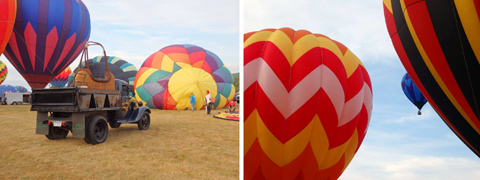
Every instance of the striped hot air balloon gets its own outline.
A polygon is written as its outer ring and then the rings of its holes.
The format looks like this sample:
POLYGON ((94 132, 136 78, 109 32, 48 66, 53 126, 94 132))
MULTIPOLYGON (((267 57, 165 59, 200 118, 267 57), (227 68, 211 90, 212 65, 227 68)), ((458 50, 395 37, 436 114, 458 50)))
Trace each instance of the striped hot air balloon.
POLYGON ((10 38, 15 20, 16 14, 17 4, 16 0, 0 0, 0 53, 2 53, 10 38))
POLYGON ((88 40, 90 35, 90 17, 86 5, 80 0, 17 0, 17 14, 12 35, 5 49, 4 54, 7 58, 33 89, 38 88, 44 88, 50 81, 64 70, 80 53, 85 44, 88 40))
POLYGON ((244 156, 244 167, 245 179, 337 179, 342 173, 350 162, 360 146, 365 136, 372 110, 372 88, 368 73, 359 59, 344 45, 321 34, 314 34, 305 30, 296 31, 289 28, 267 29, 256 32, 251 32, 244 35, 244 156))
POLYGON ((4 82, 8 74, 8 68, 7 68, 6 64, 1 61, 0 62, 0 85, 4 82))
POLYGON ((17 92, 22 93, 27 93, 28 91, 28 89, 26 87, 22 86, 15 86, 15 87, 17 90, 17 92))
MULTIPOLYGON (((112 56, 107 56, 107 61, 109 70, 115 77, 115 79, 121 79, 129 84, 131 93, 134 92, 134 88, 133 88, 135 76, 137 72, 137 68, 132 64, 118 57, 112 56)), ((106 72, 104 57, 102 56, 97 56, 92 59, 88 59, 89 67, 91 72, 94 77, 103 79, 105 75, 105 70, 106 72)), ((73 86, 73 80, 78 67, 68 76, 68 84, 73 86)), ((82 61, 82 68, 84 65, 82 61)))
POLYGON ((190 107, 190 96, 192 92, 196 100, 195 109, 200 109, 205 104, 204 99, 206 95, 206 91, 209 90, 215 107, 220 108, 226 107, 228 101, 233 99, 235 92, 232 75, 219 57, 212 52, 194 45, 182 44, 184 45, 174 45, 168 46, 153 54, 147 58, 138 72, 135 79, 135 84, 136 100, 145 102, 151 108, 174 110, 183 110, 190 107))
POLYGON ((67 84, 69 76, 72 72, 70 67, 68 67, 65 69, 50 82, 50 84, 53 86, 51 87, 63 88, 67 84))
POLYGON ((386 23, 389 34, 396 51, 408 74, 437 113, 450 128, 476 155, 480 157, 480 53, 480 0, 429 0, 417 1, 395 0, 384 0, 383 4, 386 23))

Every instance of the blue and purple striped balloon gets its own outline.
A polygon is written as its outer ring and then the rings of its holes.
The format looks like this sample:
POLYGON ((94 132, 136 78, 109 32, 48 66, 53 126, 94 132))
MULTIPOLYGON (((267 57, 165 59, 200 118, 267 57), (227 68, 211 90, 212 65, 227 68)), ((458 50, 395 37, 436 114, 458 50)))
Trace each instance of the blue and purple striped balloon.
POLYGON ((414 83, 408 74, 407 72, 403 77, 402 80, 401 84, 402 88, 403 91, 409 100, 419 109, 418 114, 418 115, 422 115, 420 111, 427 101, 426 99, 415 84, 414 83))

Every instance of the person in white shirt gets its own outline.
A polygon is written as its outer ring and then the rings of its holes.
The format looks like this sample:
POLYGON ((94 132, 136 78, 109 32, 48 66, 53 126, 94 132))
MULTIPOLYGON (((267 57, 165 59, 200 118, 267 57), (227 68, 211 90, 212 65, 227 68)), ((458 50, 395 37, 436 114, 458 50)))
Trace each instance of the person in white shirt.
POLYGON ((208 89, 207 92, 206 90, 207 94, 205 98, 205 102, 206 106, 207 114, 210 114, 211 108, 211 94, 210 96, 208 89))

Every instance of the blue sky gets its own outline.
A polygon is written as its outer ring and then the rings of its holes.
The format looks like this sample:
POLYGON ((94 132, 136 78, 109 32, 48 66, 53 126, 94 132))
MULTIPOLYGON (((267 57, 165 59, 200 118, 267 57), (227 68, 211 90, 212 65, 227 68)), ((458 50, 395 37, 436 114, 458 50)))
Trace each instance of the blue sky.
MULTIPOLYGON (((90 40, 102 43, 106 49, 108 55, 117 56, 126 60, 139 68, 147 57, 166 46, 174 44, 193 44, 213 52, 219 56, 232 73, 239 72, 239 1, 208 0, 208 2, 191 0, 165 1, 132 0, 83 0, 90 12, 92 30, 90 40)), ((8 77, 3 84, 20 85, 30 88, 27 83, 2 54, 0 60, 6 63, 9 70, 8 77)), ((100 47, 93 47, 89 52, 90 57, 101 54, 100 47)), ((69 66, 73 69, 78 66, 78 58, 69 66)))
POLYGON ((296 30, 305 29, 315 33, 321 33, 344 44, 359 57, 366 67, 372 81, 373 91, 373 112, 368 131, 364 141, 353 160, 340 178, 344 180, 411 179, 478 179, 480 175, 480 159, 466 147, 446 125, 429 104, 424 106, 422 115, 418 117, 416 108, 405 96, 401 88, 401 79, 406 72, 396 54, 386 29, 383 11, 383 5, 381 0, 367 0, 363 1, 353 0, 320 0, 316 1, 304 0, 290 1, 268 0, 244 0, 244 31, 249 32, 269 28, 289 27, 296 30))

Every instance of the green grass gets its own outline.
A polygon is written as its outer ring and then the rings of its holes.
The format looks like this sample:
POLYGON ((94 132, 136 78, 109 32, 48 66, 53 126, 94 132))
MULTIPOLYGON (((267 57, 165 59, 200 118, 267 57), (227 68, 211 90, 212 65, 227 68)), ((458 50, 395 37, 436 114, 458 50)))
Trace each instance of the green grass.
MULTIPOLYGON (((123 125, 117 129, 110 128, 106 142, 96 145, 86 144, 83 139, 72 138, 70 133, 64 140, 49 140, 43 135, 35 135, 35 124, 36 112, 29 111, 30 105, 15 106, 0 106, 0 159, 0 179, 238 179, 239 175, 238 165, 239 161, 239 122, 220 120, 206 114, 205 110, 189 111, 169 111, 152 109, 150 130, 139 131, 136 124, 123 125)), ((213 115, 226 109, 221 109, 212 111, 213 115)))

